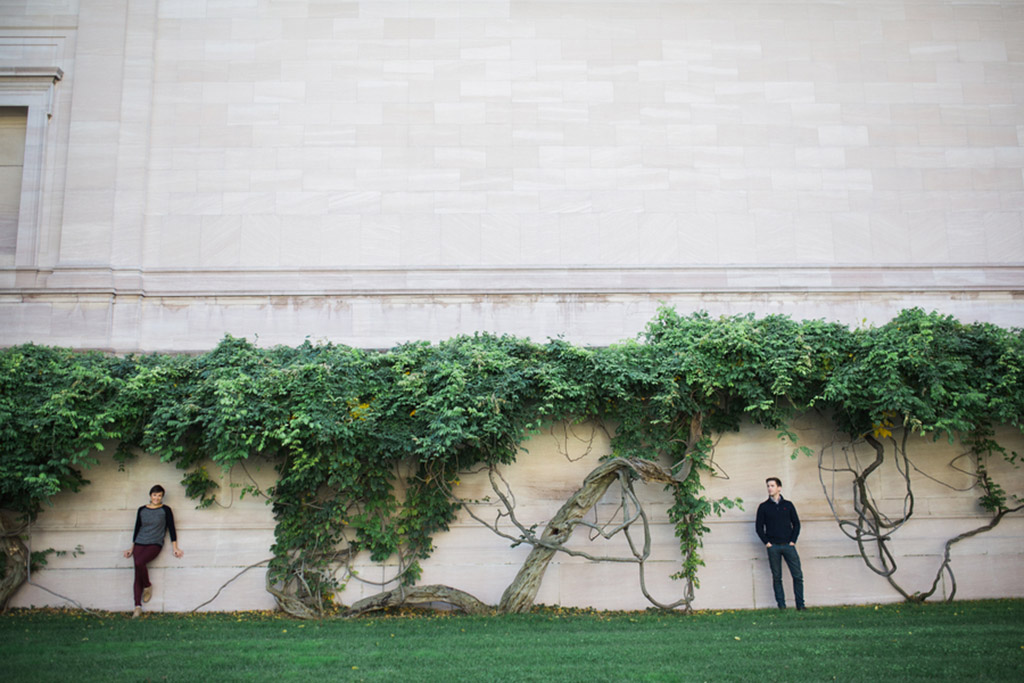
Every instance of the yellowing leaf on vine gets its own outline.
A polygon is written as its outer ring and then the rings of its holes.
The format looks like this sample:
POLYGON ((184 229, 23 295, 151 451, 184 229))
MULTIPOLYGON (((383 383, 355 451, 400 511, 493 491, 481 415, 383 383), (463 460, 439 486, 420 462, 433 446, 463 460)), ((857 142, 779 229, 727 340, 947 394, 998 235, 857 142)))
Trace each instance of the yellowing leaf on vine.
POLYGON ((370 404, 367 402, 362 402, 357 404, 353 401, 349 401, 349 414, 352 419, 357 420, 365 420, 365 414, 370 410, 370 404))

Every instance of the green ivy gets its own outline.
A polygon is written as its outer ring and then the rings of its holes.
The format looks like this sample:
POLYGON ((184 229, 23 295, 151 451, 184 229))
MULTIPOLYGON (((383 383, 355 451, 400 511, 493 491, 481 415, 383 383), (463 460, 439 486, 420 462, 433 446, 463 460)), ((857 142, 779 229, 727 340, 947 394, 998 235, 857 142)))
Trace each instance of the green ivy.
POLYGON ((123 437, 126 424, 136 418, 136 410, 123 402, 121 391, 127 375, 132 371, 132 363, 96 353, 78 353, 70 350, 33 345, 25 345, 4 350, 0 355, 0 445, 0 510, 11 510, 33 520, 40 511, 42 503, 61 491, 76 491, 87 482, 81 472, 95 462, 94 452, 103 450, 106 441, 123 437))

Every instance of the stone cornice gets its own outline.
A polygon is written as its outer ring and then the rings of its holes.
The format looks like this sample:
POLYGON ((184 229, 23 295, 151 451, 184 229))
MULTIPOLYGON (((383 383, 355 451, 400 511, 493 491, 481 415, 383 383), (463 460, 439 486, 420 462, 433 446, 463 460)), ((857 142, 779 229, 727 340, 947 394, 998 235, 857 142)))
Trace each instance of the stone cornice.
POLYGON ((172 298, 190 297, 473 295, 591 295, 766 292, 804 292, 808 293, 941 291, 948 292, 1001 292, 1024 293, 1024 264, 888 264, 884 265, 717 265, 625 267, 605 266, 301 268, 285 269, 216 268, 181 268, 130 269, 102 267, 60 267, 49 270, 0 268, 0 295, 98 295, 172 298))
POLYGON ((54 66, 0 66, 0 77, 11 77, 48 80, 54 82, 62 79, 64 74, 61 68, 54 66))

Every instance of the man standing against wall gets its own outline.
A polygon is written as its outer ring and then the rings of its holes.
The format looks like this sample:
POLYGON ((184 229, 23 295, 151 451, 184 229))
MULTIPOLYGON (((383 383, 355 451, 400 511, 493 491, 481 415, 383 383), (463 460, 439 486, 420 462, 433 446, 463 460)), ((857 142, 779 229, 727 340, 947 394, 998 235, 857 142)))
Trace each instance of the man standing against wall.
POLYGON ((781 496, 782 487, 781 480, 777 477, 769 477, 766 481, 769 498, 758 506, 756 518, 756 531, 761 541, 765 544, 772 576, 774 593, 779 609, 786 609, 785 598, 782 580, 782 560, 784 559, 789 569, 793 583, 794 597, 797 611, 805 609, 803 590, 803 578, 800 560, 795 544, 800 531, 800 524, 795 505, 781 496))

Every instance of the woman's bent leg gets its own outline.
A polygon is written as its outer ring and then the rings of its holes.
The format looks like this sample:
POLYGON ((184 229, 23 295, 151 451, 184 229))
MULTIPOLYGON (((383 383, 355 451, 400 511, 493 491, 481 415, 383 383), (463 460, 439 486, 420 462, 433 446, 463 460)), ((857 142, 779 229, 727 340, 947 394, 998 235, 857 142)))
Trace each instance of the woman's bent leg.
POLYGON ((144 589, 150 585, 147 564, 157 557, 163 547, 160 545, 140 545, 136 544, 133 548, 133 555, 135 570, 135 579, 133 588, 134 600, 134 605, 139 608, 142 603, 142 594, 144 589))

